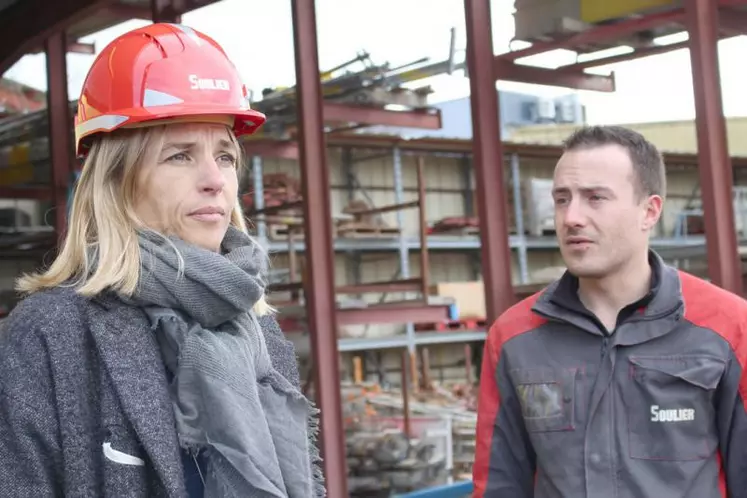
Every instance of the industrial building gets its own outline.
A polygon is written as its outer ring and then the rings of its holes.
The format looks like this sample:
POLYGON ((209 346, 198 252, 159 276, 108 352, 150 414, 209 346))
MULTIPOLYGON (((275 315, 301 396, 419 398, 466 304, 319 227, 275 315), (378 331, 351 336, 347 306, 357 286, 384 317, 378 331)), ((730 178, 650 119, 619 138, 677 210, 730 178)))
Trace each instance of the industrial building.
MULTIPOLYGON (((318 65, 314 0, 291 0, 296 53, 296 86, 269 89, 252 104, 269 117, 262 133, 243 142, 249 167, 242 183, 241 200, 255 236, 269 251, 272 261, 270 298, 284 333, 296 346, 305 390, 321 407, 321 442, 330 497, 383 496, 457 482, 468 488, 474 436, 476 385, 483 341, 490 323, 513 303, 557 278, 565 270, 554 235, 551 178, 563 138, 585 121, 585 111, 576 94, 551 99, 494 90, 497 79, 608 93, 615 90, 615 76, 590 73, 587 69, 689 47, 697 114, 695 122, 631 124, 664 151, 668 179, 667 206, 651 245, 665 260, 740 295, 743 291, 740 241, 747 238, 747 146, 743 140, 747 118, 723 118, 719 86, 717 41, 747 32, 746 0, 515 2, 515 38, 532 43, 528 48, 493 54, 490 0, 464 0, 468 40, 466 61, 446 60, 396 68, 373 64, 364 54, 331 70, 318 65), (422 78, 466 69, 470 80, 471 97, 437 104, 428 103, 429 88, 413 86, 422 78), (406 437, 404 445, 395 437, 387 454, 397 464, 370 463, 368 429, 376 433, 384 422, 406 437), (561 48, 575 51, 586 60, 554 69, 519 64, 516 60, 561 48), (687 30, 690 40, 659 46, 654 38, 687 30), (621 46, 633 48, 626 54, 594 59, 590 53, 621 46)), ((79 166, 72 155, 72 96, 67 95, 65 53, 91 50, 78 39, 129 19, 179 22, 181 15, 217 0, 76 0, 49 5, 43 0, 10 0, 0 5, 0 75, 26 53, 47 51, 48 90, 45 94, 6 80, 0 81, 0 318, 17 302, 12 280, 48 261, 65 226, 67 200, 79 166)))

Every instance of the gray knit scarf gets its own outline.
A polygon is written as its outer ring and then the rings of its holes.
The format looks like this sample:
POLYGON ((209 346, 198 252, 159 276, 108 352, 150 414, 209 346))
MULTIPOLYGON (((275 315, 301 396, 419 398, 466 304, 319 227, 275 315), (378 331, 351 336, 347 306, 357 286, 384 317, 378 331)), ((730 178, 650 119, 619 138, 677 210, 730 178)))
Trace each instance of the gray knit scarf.
POLYGON ((166 366, 174 375, 172 389, 177 430, 181 446, 194 454, 200 450, 207 458, 207 472, 203 472, 206 498, 308 498, 325 495, 316 446, 316 410, 303 394, 274 368, 261 330, 252 308, 263 294, 264 255, 245 233, 231 227, 223 240, 221 253, 200 249, 177 238, 146 232, 140 234, 142 268, 139 289, 133 299, 146 311, 156 332, 166 366))

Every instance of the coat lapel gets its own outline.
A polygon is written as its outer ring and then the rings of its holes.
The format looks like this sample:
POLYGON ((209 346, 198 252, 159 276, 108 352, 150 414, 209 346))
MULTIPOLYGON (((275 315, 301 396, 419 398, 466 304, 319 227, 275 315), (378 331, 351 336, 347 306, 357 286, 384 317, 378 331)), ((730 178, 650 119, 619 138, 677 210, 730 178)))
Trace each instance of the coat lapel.
POLYGON ((99 353, 109 374, 126 416, 130 421, 151 461, 169 496, 181 496, 185 494, 172 404, 168 390, 164 367, 156 340, 142 311, 134 307, 128 306, 116 299, 104 299, 99 301, 104 307, 95 307, 90 318, 91 329, 99 353))

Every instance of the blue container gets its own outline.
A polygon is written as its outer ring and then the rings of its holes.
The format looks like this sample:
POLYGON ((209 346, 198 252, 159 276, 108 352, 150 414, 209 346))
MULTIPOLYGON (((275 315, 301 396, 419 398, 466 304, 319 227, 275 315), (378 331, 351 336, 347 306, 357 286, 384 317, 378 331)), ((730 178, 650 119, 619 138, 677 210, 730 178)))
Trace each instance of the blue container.
POLYGON ((472 481, 462 481, 457 483, 441 486, 424 489, 401 495, 397 495, 397 498, 469 498, 473 491, 473 485, 472 481))

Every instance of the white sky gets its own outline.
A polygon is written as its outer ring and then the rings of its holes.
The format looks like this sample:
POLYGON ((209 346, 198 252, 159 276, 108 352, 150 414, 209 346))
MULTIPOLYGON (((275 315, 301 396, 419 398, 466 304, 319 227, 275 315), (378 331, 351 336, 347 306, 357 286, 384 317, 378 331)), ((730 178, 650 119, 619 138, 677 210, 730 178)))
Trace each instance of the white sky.
MULTIPOLYGON (((464 49, 465 39, 463 0, 379 0, 375 2, 358 0, 317 0, 317 21, 320 67, 324 70, 352 58, 360 51, 368 51, 377 63, 389 62, 393 67, 428 56, 434 62, 448 58, 449 31, 452 26, 457 28, 457 48, 464 49)), ((184 16, 183 22, 212 36, 222 45, 239 69, 248 87, 257 93, 266 86, 286 86, 294 83, 293 41, 289 1, 248 0, 224 0, 184 16)), ((599 69, 605 71, 614 70, 617 77, 617 92, 610 94, 581 92, 589 121, 595 123, 622 123, 692 119, 694 114, 689 55, 688 49, 599 69)), ((742 36, 721 43, 719 48, 725 115, 730 116, 747 115, 742 65, 747 48, 747 37, 742 36)), ((494 52, 507 52, 513 33, 513 2, 509 0, 492 0, 494 52)), ((6 76, 41 89, 46 89, 44 54, 25 57, 7 72, 6 76)), ((469 95, 469 81, 460 73, 432 78, 419 84, 430 84, 436 92, 431 97, 433 103, 469 95)), ((71 53, 68 57, 69 90, 71 98, 77 96, 94 56, 71 53)), ((81 40, 95 43, 98 51, 119 34, 147 23, 143 21, 130 21, 81 40)), ((497 88, 552 95, 568 93, 567 89, 499 82, 497 88)), ((531 63, 550 67, 574 61, 571 53, 561 51, 532 58, 531 63)))

